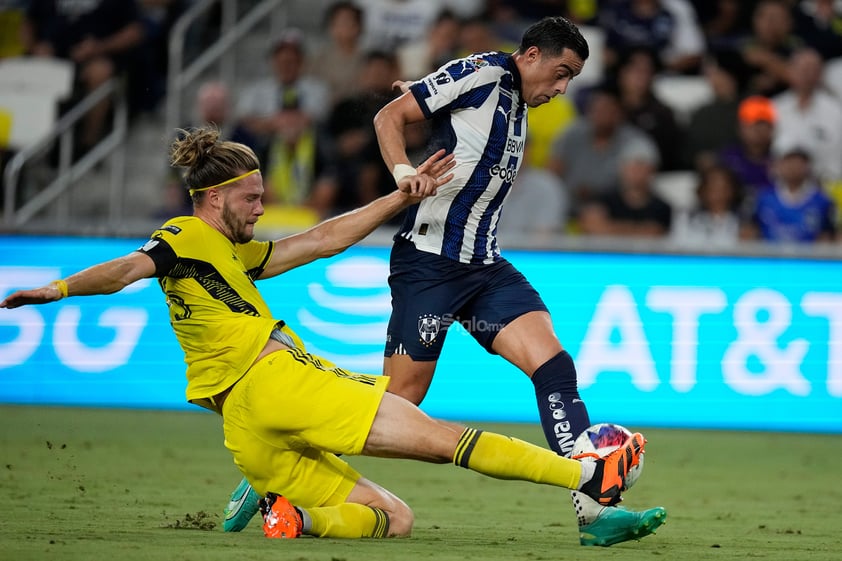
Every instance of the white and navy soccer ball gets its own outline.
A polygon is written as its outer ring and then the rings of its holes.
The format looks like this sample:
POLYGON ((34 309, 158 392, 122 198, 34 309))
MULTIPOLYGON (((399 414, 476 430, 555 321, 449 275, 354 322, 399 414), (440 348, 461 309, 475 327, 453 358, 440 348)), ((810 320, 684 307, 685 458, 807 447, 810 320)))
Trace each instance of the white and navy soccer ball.
MULTIPOLYGON (((600 423, 591 426, 578 436, 575 441, 572 453, 573 457, 583 454, 595 454, 601 457, 611 453, 628 440, 633 433, 619 424, 609 423, 600 423)), ((631 488, 641 475, 644 463, 644 454, 641 454, 639 464, 631 468, 627 474, 625 490, 631 488)))

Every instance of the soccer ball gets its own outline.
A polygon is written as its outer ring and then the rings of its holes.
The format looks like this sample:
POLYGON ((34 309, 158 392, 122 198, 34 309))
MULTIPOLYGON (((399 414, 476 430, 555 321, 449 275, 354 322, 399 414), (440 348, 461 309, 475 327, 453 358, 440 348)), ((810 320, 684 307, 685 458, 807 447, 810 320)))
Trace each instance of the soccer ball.
MULTIPOLYGON (((600 423, 591 426, 578 436, 575 441, 572 453, 573 457, 582 454, 594 453, 600 457, 609 454, 625 442, 632 435, 631 431, 620 425, 612 423, 600 423)), ((639 464, 630 469, 625 480, 626 484, 624 490, 632 487, 641 475, 644 463, 644 454, 641 454, 639 464)))

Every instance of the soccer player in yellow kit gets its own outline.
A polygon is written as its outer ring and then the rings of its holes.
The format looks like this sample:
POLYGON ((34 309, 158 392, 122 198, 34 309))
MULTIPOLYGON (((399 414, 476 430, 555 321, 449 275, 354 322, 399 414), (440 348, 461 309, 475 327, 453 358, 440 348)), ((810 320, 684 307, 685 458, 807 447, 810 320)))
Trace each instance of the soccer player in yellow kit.
POLYGON ((403 398, 386 392, 389 377, 352 373, 305 351, 301 341, 284 322, 274 318, 254 282, 345 250, 408 205, 435 193, 437 186, 449 180, 453 156, 433 155, 418 168, 418 174, 401 182, 396 191, 354 211, 326 221, 305 232, 274 241, 253 240, 254 225, 263 213, 263 186, 256 155, 245 145, 220 140, 217 129, 206 128, 183 132, 172 144, 171 165, 187 168, 184 179, 194 201, 194 215, 168 220, 141 249, 38 288, 14 292, 0 303, 0 309, 52 302, 70 296, 114 293, 142 278, 157 277, 166 296, 171 323, 183 350, 187 366, 187 400, 221 414, 226 445, 244 476, 260 494, 265 534, 270 537, 319 536, 353 538, 410 535, 414 514, 400 498, 361 475, 337 454, 415 459, 433 463, 452 463, 499 479, 516 479, 580 490, 607 506, 618 502, 628 470, 639 463, 645 440, 637 433, 614 453, 591 461, 571 460, 534 445, 497 434, 436 421, 403 398))

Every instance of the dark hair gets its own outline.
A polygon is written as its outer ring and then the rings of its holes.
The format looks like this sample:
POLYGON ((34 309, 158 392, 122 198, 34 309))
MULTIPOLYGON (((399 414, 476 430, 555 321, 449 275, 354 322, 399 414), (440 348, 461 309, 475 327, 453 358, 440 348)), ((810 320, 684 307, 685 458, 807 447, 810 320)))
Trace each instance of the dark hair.
POLYGON ((716 49, 709 52, 706 58, 708 62, 713 64, 720 70, 728 74, 735 82, 738 92, 745 92, 751 73, 750 68, 743 57, 738 51, 729 49, 716 49))
POLYGON ((588 105, 593 98, 599 96, 607 98, 615 102, 618 106, 622 106, 621 93, 614 80, 610 81, 604 81, 582 92, 583 97, 586 105, 588 105))
POLYGON ((732 192, 730 204, 731 210, 736 211, 740 209, 743 202, 744 194, 743 186, 739 178, 733 170, 719 162, 703 169, 699 174, 696 190, 697 199, 701 200, 703 193, 707 188, 712 177, 717 174, 722 175, 731 186, 732 192))
POLYGON ((393 67, 399 66, 399 61, 396 54, 394 52, 376 49, 364 53, 364 62, 367 64, 373 62, 383 62, 393 67))
MULTIPOLYGON (((186 190, 202 189, 231 179, 251 170, 259 168, 259 162, 253 150, 244 144, 220 140, 220 132, 216 127, 209 126, 190 130, 178 129, 178 136, 172 143, 170 149, 170 166, 185 168, 183 179, 186 190)), ((200 201, 205 191, 197 191, 191 195, 194 202, 200 201)))
POLYGON ((649 60, 652 66, 653 73, 658 73, 663 70, 663 66, 656 50, 643 46, 636 46, 625 50, 620 54, 618 58, 617 68, 621 69, 629 65, 634 61, 641 57, 649 60))
POLYGON ((459 23, 459 19, 457 15, 451 10, 446 8, 439 11, 433 23, 433 26, 438 25, 443 22, 448 21, 454 21, 459 23))
POLYGON ((361 8, 353 2, 345 0, 340 0, 330 5, 325 13, 324 20, 324 26, 329 26, 338 13, 344 10, 350 11, 354 16, 358 25, 363 26, 363 12, 361 8))
POLYGON ((584 61, 589 57, 589 48, 586 41, 577 27, 567 19, 561 16, 545 17, 531 26, 524 32, 519 49, 521 53, 525 52, 528 48, 534 46, 538 48, 544 53, 551 57, 558 56, 566 49, 570 49, 584 61))

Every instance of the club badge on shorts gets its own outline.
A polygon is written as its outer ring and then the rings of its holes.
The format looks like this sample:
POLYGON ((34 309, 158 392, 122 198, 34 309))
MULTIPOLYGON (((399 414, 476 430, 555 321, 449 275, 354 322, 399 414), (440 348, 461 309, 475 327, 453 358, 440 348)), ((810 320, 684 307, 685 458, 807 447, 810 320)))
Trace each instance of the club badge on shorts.
POLYGON ((421 342, 424 346, 429 347, 433 344, 441 328, 441 319, 439 316, 431 314, 426 314, 419 317, 418 324, 419 337, 421 342))

